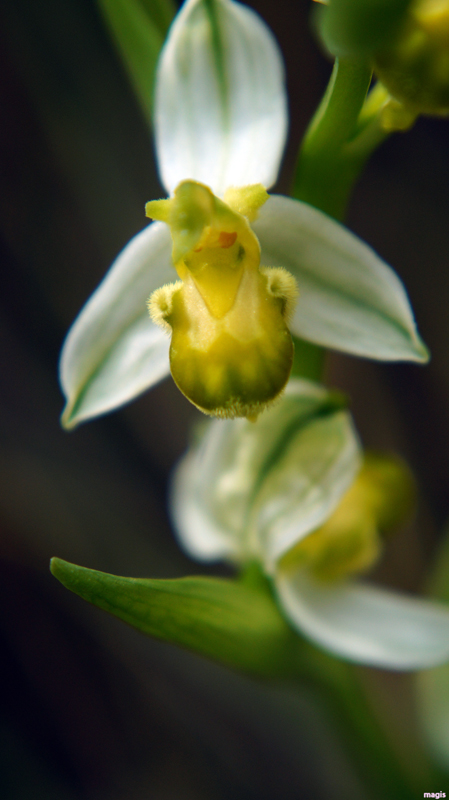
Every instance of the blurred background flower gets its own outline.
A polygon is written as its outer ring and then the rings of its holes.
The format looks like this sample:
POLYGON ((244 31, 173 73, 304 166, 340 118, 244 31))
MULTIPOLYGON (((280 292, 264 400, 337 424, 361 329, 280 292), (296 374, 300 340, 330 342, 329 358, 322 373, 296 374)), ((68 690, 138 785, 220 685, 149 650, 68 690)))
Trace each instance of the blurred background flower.
MULTIPOLYGON (((94 0, 5 1, 0 12, 3 123, 0 134, 1 192, 0 455, 1 488, 0 617, 2 697, 0 704, 0 796, 7 798, 142 800, 282 800, 367 795, 323 707, 310 692, 260 685, 177 649, 147 639, 65 591, 47 571, 51 555, 106 571, 137 576, 170 577, 209 571, 186 559, 173 539, 166 514, 166 484, 171 468, 186 447, 190 425, 199 415, 168 381, 117 413, 67 434, 58 428, 62 401, 57 382, 57 360, 66 329, 117 253, 144 224, 144 203, 160 195, 146 119, 94 0)), ((420 589, 449 511, 449 361, 447 356, 449 287, 448 252, 449 173, 447 121, 421 118, 411 132, 391 138, 373 157, 353 197, 347 224, 393 266, 406 284, 421 332, 433 355, 431 366, 383 365, 333 354, 327 365, 329 382, 350 394, 357 427, 367 447, 397 451, 410 462, 422 492, 415 527, 392 540, 375 580, 411 592, 420 589)), ((288 192, 297 144, 325 88, 331 67, 310 34, 308 2, 258 0, 250 3, 266 20, 280 42, 286 61, 291 114, 290 143, 276 191, 288 192)), ((420 772, 420 735, 414 716, 410 677, 366 669, 358 670, 400 759, 420 772)), ((423 770, 423 792, 440 789, 426 785, 423 770)))

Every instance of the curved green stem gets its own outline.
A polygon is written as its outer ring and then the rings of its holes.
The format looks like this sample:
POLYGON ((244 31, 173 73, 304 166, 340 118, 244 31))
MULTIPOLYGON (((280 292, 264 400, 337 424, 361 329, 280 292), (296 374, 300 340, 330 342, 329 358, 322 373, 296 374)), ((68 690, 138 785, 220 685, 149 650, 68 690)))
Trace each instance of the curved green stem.
MULTIPOLYGON (((411 800, 421 793, 415 777, 406 773, 399 765, 385 733, 375 716, 360 681, 360 677, 355 667, 319 649, 288 626, 286 633, 282 655, 282 661, 278 663, 277 677, 281 680, 311 690, 318 701, 324 704, 336 733, 342 738, 347 751, 352 758, 355 771, 361 781, 376 800, 411 800)), ((250 588, 270 597, 276 604, 276 598, 270 581, 265 575, 259 563, 253 562, 247 564, 240 574, 240 581, 250 588)), ((428 785, 433 785, 430 774, 428 785)))
POLYGON ((384 800, 411 800, 420 794, 421 787, 415 777, 407 773, 399 764, 384 731, 375 716, 354 667, 322 653, 306 643, 307 647, 311 649, 310 660, 302 654, 302 662, 298 671, 298 679, 302 685, 309 684, 317 697, 323 701, 331 715, 336 730, 343 738, 347 750, 350 755, 356 772, 364 785, 372 796, 384 800))
POLYGON ((350 193, 360 171, 373 148, 367 146, 366 151, 353 154, 348 150, 348 145, 356 137, 359 118, 371 80, 371 70, 366 64, 347 60, 336 60, 326 93, 307 131, 300 149, 292 193, 294 197, 315 206, 321 210, 338 219, 343 218, 350 193))
MULTIPOLYGON (((389 131, 383 126, 382 111, 390 99, 385 89, 378 85, 367 95, 371 80, 371 70, 365 63, 346 60, 336 60, 325 95, 313 118, 305 135, 299 152, 293 187, 292 196, 310 204, 339 220, 343 219, 353 186, 370 155, 387 136, 389 131)), ((295 339, 295 359, 291 375, 317 380, 322 379, 325 355, 324 350, 316 345, 295 339)))
MULTIPOLYGON (((324 704, 335 730, 341 737, 359 778, 371 796, 377 800, 412 800, 421 794, 423 786, 441 785, 440 777, 430 765, 424 753, 422 759, 414 759, 408 768, 400 764, 384 728, 377 719, 361 681, 361 675, 357 668, 323 651, 289 627, 286 631, 282 659, 278 664, 278 679, 311 690, 319 702, 324 704)), ((259 563, 254 561, 247 564, 240 574, 240 581, 250 588, 271 597, 276 605, 276 598, 272 584, 263 571, 259 563)))

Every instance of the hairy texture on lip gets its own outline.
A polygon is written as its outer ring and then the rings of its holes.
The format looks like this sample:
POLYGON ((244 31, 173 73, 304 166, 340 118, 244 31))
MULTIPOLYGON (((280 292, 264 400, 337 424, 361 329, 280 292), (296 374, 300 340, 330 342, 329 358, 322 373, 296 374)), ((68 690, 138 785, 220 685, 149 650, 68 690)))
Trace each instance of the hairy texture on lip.
MULTIPOLYGON (((153 202, 147 205, 147 213, 164 221, 170 226, 173 242, 173 260, 181 282, 157 290, 149 300, 149 310, 153 321, 171 333, 170 364, 172 375, 179 388, 193 404, 206 413, 221 417, 245 416, 253 419, 279 395, 288 380, 293 360, 293 344, 286 322, 293 312, 297 291, 295 279, 283 268, 260 268, 260 245, 245 216, 214 196, 207 187, 192 181, 184 181, 177 189, 173 199, 153 202)), ((256 212, 267 195, 259 187, 248 187, 241 191, 234 189, 230 196, 231 202, 251 214, 256 212)))

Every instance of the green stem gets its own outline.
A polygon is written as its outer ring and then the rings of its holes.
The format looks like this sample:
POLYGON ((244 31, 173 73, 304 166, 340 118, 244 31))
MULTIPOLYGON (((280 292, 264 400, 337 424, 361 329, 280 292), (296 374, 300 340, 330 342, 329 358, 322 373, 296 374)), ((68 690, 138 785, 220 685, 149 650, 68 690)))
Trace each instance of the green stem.
MULTIPOLYGON (((382 125, 381 111, 390 98, 383 87, 376 86, 366 97, 371 80, 371 71, 366 64, 347 60, 336 60, 325 95, 313 118, 305 135, 299 152, 292 193, 292 197, 310 204, 339 220, 343 219, 353 186, 370 155, 388 134, 382 125)), ((295 338, 295 358, 292 371, 293 376, 322 380, 326 351, 316 345, 295 338)))
POLYGON ((356 133, 359 116, 365 100, 371 79, 371 70, 363 63, 344 60, 336 60, 327 90, 304 138, 299 154, 293 189, 293 196, 310 204, 338 219, 343 219, 349 195, 362 164, 347 156, 346 147, 356 133))
MULTIPOLYGON (((385 733, 375 716, 360 682, 360 676, 355 667, 344 662, 319 649, 288 627, 278 674, 279 679, 310 689, 319 701, 323 702, 330 715, 336 732, 342 737, 360 779, 376 800, 413 800, 421 793, 421 785, 415 775, 407 775, 398 763, 385 733)), ((240 580, 249 587, 272 597, 276 601, 271 583, 258 562, 249 562, 240 574, 240 580)), ((427 785, 434 785, 429 771, 427 785)))
POLYGON ((421 793, 416 780, 401 768, 388 740, 369 704, 354 667, 337 660, 305 643, 310 650, 310 660, 302 653, 301 664, 298 671, 298 679, 303 687, 307 682, 330 712, 337 732, 341 734, 360 779, 373 797, 385 800, 412 800, 421 793))

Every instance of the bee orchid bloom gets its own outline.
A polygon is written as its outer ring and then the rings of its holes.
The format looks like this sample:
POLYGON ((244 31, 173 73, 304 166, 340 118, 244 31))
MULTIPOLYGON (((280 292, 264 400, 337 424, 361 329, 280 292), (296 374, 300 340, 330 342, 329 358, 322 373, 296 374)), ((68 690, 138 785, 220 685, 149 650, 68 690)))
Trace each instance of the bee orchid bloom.
POLYGON ((123 405, 165 377, 171 368, 176 383, 191 401, 208 414, 254 417, 281 392, 289 376, 293 350, 290 333, 317 344, 374 359, 425 361, 428 353, 418 335, 406 293, 398 277, 375 253, 341 225, 314 208, 290 198, 265 193, 276 180, 287 134, 287 104, 281 55, 270 31, 254 11, 232 0, 187 0, 175 19, 161 55, 157 73, 155 103, 155 138, 160 177, 170 198, 148 203, 146 212, 155 220, 128 243, 72 326, 62 351, 60 377, 67 401, 62 420, 67 428, 123 405))
POLYGON ((270 579, 280 607, 293 627, 321 647, 342 658, 359 663, 399 670, 412 670, 430 667, 449 661, 449 610, 442 604, 377 587, 362 578, 381 556, 384 536, 394 530, 409 513, 413 497, 413 485, 407 469, 393 457, 368 456, 364 458, 349 415, 324 388, 307 381, 291 379, 280 402, 263 414, 255 426, 244 420, 212 420, 181 461, 175 473, 172 491, 172 518, 181 544, 191 557, 204 561, 228 560, 239 566, 257 561, 270 579))

